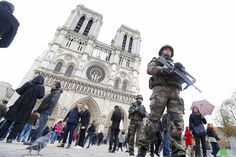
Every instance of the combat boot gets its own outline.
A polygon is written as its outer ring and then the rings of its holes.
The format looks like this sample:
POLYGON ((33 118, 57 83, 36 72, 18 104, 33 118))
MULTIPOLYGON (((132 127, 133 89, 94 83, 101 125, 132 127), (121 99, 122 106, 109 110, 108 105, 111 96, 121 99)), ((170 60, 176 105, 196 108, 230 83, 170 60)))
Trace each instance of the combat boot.
POLYGON ((145 147, 140 147, 138 150, 138 152, 137 157, 145 157, 147 150, 145 147))

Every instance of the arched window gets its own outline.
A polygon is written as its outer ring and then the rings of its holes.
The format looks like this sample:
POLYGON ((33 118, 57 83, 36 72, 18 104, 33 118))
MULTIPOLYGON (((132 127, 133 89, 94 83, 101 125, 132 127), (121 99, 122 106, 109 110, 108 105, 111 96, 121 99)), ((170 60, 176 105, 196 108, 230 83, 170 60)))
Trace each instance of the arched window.
POLYGON ((127 81, 123 81, 122 88, 123 91, 127 91, 127 85, 128 85, 127 81))
POLYGON ((62 66, 63 65, 62 62, 58 62, 53 71, 53 73, 57 73, 56 74, 60 73, 62 66))
POLYGON ((118 89, 120 83, 120 79, 117 78, 115 81, 114 87, 117 89, 118 89))
POLYGON ((67 68, 66 72, 65 72, 64 76, 70 77, 73 71, 73 67, 74 69, 73 65, 69 65, 67 68))
POLYGON ((132 50, 133 38, 131 36, 129 43, 128 52, 131 52, 132 50))
POLYGON ((127 35, 125 35, 123 39, 122 45, 122 49, 124 52, 125 49, 127 37, 127 35))
POLYGON ((81 17, 74 30, 75 32, 79 32, 81 27, 82 27, 83 23, 84 23, 85 17, 83 17, 85 16, 81 17))
POLYGON ((90 19, 83 33, 83 35, 87 36, 93 23, 93 22, 92 18, 91 21, 90 19))

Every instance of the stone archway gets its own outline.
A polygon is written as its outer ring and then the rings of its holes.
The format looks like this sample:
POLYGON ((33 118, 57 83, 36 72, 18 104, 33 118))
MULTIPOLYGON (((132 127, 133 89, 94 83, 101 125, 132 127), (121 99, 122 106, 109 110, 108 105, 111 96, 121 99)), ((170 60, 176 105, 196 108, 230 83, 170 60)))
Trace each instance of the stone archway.
MULTIPOLYGON (((110 127, 112 122, 111 121, 111 117, 114 110, 110 111, 111 112, 107 115, 106 122, 104 132, 104 133, 108 135, 110 130, 110 127)), ((123 128, 123 131, 127 132, 128 130, 128 117, 126 111, 121 107, 120 106, 121 112, 125 113, 124 114, 124 119, 123 126, 124 124, 123 128)))

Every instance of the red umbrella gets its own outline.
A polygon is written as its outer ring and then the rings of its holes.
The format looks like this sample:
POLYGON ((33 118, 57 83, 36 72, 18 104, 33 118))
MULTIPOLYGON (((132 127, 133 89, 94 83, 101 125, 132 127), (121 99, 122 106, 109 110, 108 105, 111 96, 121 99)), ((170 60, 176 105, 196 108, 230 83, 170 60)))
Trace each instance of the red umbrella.
POLYGON ((193 107, 196 106, 199 110, 200 113, 204 115, 211 115, 215 107, 215 106, 211 104, 211 103, 206 100, 198 100, 200 101, 195 101, 193 102, 191 108, 190 107, 191 111, 193 107))

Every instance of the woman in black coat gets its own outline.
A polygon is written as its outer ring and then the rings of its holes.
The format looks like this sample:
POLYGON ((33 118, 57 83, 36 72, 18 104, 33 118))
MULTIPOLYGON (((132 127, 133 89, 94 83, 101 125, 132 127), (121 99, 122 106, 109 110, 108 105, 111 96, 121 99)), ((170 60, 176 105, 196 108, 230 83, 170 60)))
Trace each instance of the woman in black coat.
POLYGON ((201 155, 200 146, 200 141, 202 146, 203 157, 206 157, 206 142, 205 137, 206 139, 206 133, 202 134, 203 135, 198 135, 194 129, 194 127, 196 127, 200 125, 206 124, 207 122, 204 116, 200 113, 198 108, 195 105, 192 109, 192 113, 189 118, 189 124, 190 132, 191 130, 195 140, 195 157, 199 157, 201 156, 200 153, 201 155))
POLYGON ((8 141, 10 144, 12 138, 10 137, 14 136, 12 137, 16 136, 11 134, 15 134, 14 129, 19 123, 26 122, 30 116, 33 109, 37 100, 43 98, 45 93, 45 89, 43 85, 44 81, 44 77, 40 75, 38 75, 31 81, 27 82, 20 87, 21 88, 16 89, 16 91, 20 96, 15 102, 12 106, 9 107, 9 111, 6 113, 5 117, 6 121, 5 121, 3 126, 0 130, 0 138, 4 136, 8 131, 9 128, 12 124, 14 122, 10 135, 8 137, 9 141, 8 141))

